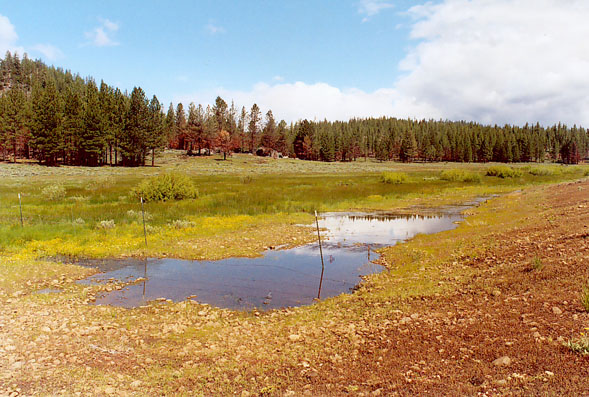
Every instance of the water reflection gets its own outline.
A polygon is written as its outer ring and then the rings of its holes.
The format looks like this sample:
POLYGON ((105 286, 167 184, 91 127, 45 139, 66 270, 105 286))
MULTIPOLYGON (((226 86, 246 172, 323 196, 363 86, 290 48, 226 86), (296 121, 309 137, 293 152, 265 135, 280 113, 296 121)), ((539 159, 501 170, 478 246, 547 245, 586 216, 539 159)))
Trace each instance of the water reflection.
POLYGON ((161 298, 180 300, 195 296, 199 302, 232 309, 276 308, 311 304, 318 296, 325 298, 349 292, 357 285, 362 276, 380 271, 382 267, 372 262, 379 257, 374 249, 408 239, 419 233, 433 233, 454 228, 461 218, 458 213, 434 216, 349 213, 326 213, 319 219, 323 249, 324 267, 322 267, 320 249, 317 243, 286 250, 268 251, 260 258, 233 258, 216 261, 194 261, 174 259, 125 260, 105 261, 86 261, 82 264, 97 267, 104 272, 86 279, 83 283, 100 282, 110 279, 126 281, 142 280, 121 290, 107 293, 97 298, 96 303, 130 307, 141 306, 144 302, 161 298))

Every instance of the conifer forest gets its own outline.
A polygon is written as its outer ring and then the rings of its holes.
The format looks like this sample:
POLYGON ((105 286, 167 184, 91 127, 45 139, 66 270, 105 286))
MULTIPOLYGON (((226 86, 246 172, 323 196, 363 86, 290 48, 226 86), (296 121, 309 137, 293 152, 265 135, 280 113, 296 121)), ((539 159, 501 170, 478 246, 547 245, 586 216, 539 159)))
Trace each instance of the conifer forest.
POLYGON ((156 153, 166 148, 185 150, 188 155, 209 155, 215 152, 227 155, 234 152, 247 152, 263 156, 272 155, 330 162, 372 158, 383 161, 393 160, 407 162, 538 162, 549 161, 575 164, 589 155, 589 132, 581 126, 527 124, 523 125, 487 125, 466 121, 398 119, 393 117, 354 119, 347 121, 318 121, 300 120, 290 124, 282 120, 278 122, 270 109, 264 112, 255 104, 249 109, 230 104, 218 96, 212 106, 191 103, 186 107, 181 103, 164 106, 154 94, 150 99, 143 89, 135 87, 130 94, 103 82, 99 84, 92 78, 84 78, 67 70, 46 65, 41 61, 8 52, 0 62, 0 159, 6 161, 21 159, 34 159, 45 165, 82 165, 87 166, 112 165, 131 166, 154 165, 156 153))

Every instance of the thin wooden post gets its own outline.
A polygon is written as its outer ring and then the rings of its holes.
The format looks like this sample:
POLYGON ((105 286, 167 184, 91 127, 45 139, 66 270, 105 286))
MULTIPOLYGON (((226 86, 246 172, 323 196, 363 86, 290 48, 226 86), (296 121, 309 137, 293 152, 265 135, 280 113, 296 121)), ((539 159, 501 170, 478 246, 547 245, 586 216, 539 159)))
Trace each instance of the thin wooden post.
POLYGON ((147 244, 146 230, 145 219, 144 208, 143 199, 141 196, 140 201, 141 199, 141 206, 143 223, 144 235, 145 243, 146 249, 148 245, 147 244))
POLYGON ((18 193, 19 202, 20 218, 21 224, 21 228, 24 228, 23 218, 22 211, 21 195, 22 194, 18 193))
POLYGON ((76 224, 74 220, 73 211, 73 204, 71 208, 70 206, 71 214, 71 219, 74 231, 74 235, 76 235, 76 224))
POLYGON ((320 235, 320 231, 318 222, 318 218, 317 211, 315 211, 316 224, 317 230, 318 238, 320 253, 322 268, 321 276, 320 281, 317 300, 318 299, 320 299, 321 290, 322 286, 322 282, 324 273, 324 261, 322 251, 322 247, 320 235))

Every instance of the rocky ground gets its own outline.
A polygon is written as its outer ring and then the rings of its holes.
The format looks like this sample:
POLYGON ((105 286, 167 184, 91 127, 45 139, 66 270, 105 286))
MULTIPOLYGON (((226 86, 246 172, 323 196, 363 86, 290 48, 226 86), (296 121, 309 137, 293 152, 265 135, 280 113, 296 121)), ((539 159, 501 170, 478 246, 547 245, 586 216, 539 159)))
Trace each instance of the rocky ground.
POLYGON ((383 258, 391 270, 370 280, 354 295, 331 299, 311 307, 268 312, 237 313, 186 302, 171 304, 159 303, 132 310, 86 305, 93 289, 74 285, 67 274, 46 280, 40 278, 23 284, 17 293, 0 293, 0 395, 230 395, 589 395, 589 357, 572 351, 564 345, 589 327, 589 315, 580 303, 582 286, 589 278, 589 181, 530 189, 497 199, 475 212, 466 225, 436 237, 423 237, 384 252, 383 258), (34 295, 31 290, 49 285, 58 286, 66 291, 55 295, 34 295), (415 272, 402 272, 410 263, 416 266, 415 272))

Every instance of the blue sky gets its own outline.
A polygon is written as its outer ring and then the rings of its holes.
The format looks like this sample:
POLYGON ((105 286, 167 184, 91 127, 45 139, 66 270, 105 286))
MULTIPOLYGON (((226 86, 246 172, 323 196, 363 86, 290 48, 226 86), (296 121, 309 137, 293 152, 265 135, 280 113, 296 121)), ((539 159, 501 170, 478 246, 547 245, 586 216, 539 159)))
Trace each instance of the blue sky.
POLYGON ((587 47, 589 7, 583 0, 442 0, 436 2, 371 0, 213 1, 1 1, 0 5, 0 50, 26 51, 32 57, 128 90, 140 85, 149 95, 156 94, 166 106, 172 101, 212 103, 217 95, 247 107, 256 102, 265 110, 271 108, 277 117, 292 121, 300 118, 335 119, 384 115, 401 117, 465 119, 493 123, 560 122, 589 124, 587 93, 589 88, 587 47), (553 62, 555 56, 567 58, 567 66, 553 62))

